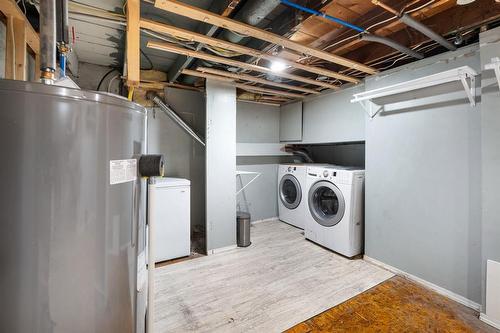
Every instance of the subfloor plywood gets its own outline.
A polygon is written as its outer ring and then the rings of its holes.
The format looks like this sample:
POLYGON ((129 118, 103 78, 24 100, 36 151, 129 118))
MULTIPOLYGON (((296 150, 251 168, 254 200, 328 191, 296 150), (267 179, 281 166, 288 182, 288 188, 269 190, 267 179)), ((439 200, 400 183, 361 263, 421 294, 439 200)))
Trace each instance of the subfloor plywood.
POLYGON ((428 332, 453 333, 457 332, 472 333, 478 332, 491 333, 500 332, 492 327, 480 321, 477 312, 461 304, 456 302, 401 276, 396 276, 369 290, 286 331, 286 333, 347 332, 428 332))
POLYGON ((349 260, 334 253, 305 240, 301 230, 277 221, 271 221, 253 225, 251 230, 252 236, 252 245, 247 248, 240 248, 226 252, 169 265, 156 270, 155 317, 155 332, 214 332, 280 332, 363 292, 393 276, 393 274, 361 260, 349 260))

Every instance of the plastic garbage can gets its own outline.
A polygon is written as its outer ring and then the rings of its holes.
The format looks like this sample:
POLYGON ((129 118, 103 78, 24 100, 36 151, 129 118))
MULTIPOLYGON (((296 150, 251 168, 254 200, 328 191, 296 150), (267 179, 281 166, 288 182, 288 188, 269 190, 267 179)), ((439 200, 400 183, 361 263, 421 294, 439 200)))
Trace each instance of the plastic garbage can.
POLYGON ((250 221, 251 217, 249 213, 243 212, 237 212, 237 243, 238 247, 247 247, 251 245, 250 236, 250 221))

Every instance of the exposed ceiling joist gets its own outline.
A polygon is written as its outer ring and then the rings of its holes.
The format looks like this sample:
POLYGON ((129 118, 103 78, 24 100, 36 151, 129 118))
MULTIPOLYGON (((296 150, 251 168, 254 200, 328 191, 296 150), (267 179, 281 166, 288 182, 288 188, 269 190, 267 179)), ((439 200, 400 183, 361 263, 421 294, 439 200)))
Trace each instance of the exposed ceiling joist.
POLYGON ((291 67, 313 73, 354 83, 359 83, 358 79, 332 71, 314 66, 306 65, 268 54, 261 51, 204 35, 193 32, 187 30, 156 22, 150 20, 142 19, 140 23, 141 27, 147 29, 157 32, 168 34, 172 36, 182 38, 220 48, 255 57, 264 59, 270 61, 280 61, 291 67))
MULTIPOLYGON (((420 22, 433 28, 438 34, 445 35, 458 27, 463 31, 476 27, 486 23, 495 21, 500 19, 500 11, 491 10, 491 6, 488 6, 491 0, 477 0, 475 10, 470 10, 470 7, 464 6, 456 6, 446 11, 439 13, 420 22)), ((353 57, 357 57, 361 61, 373 63, 396 53, 390 51, 385 45, 373 45, 369 44, 348 53, 353 57)), ((424 34, 416 33, 410 36, 405 29, 387 36, 393 40, 404 45, 416 46, 421 43, 430 40, 424 34)), ((500 6, 494 3, 493 6, 500 6)))
POLYGON ((165 51, 201 59, 215 62, 244 69, 273 75, 313 85, 330 89, 339 89, 339 87, 335 85, 323 82, 284 72, 275 72, 268 68, 234 60, 197 51, 187 49, 176 46, 174 44, 161 42, 149 41, 147 47, 165 51))
MULTIPOLYGON (((423 20, 431 17, 447 10, 451 8, 456 5, 456 0, 438 0, 438 1, 413 13, 410 14, 410 16, 417 20, 423 20)), ((394 20, 394 21, 384 25, 378 29, 373 32, 375 35, 387 37, 392 34, 405 29, 406 25, 398 20, 394 20)), ((332 50, 335 54, 340 55, 346 54, 367 44, 367 43, 358 38, 353 40, 336 48, 332 50)))
POLYGON ((172 0, 156 0, 155 7, 202 22, 214 25, 231 30, 244 35, 251 36, 258 39, 276 44, 295 51, 347 67, 361 71, 370 74, 376 73, 376 70, 368 66, 324 51, 319 49, 309 47, 298 43, 286 38, 258 28, 218 15, 202 9, 172 0))
POLYGON ((211 74, 199 72, 200 71, 186 70, 186 69, 182 71, 182 74, 195 76, 208 79, 212 79, 225 82, 231 82, 231 85, 246 91, 262 93, 277 96, 282 96, 301 99, 307 97, 304 95, 302 95, 283 91, 253 86, 245 84, 235 83, 234 80, 229 78, 211 74))
POLYGON ((291 90, 301 91, 302 92, 312 94, 320 94, 320 91, 305 88, 286 84, 280 83, 275 82, 249 75, 229 72, 215 69, 204 67, 198 67, 197 70, 201 72, 213 74, 223 76, 234 79, 248 81, 281 88, 291 90))

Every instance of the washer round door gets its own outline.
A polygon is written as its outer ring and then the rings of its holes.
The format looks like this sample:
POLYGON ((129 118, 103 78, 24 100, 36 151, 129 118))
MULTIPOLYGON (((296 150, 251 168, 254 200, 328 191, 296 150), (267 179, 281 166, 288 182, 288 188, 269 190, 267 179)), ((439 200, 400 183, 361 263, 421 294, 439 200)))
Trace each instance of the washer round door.
POLYGON ((345 202, 341 191, 332 183, 328 181, 318 181, 310 188, 308 201, 311 214, 316 222, 325 227, 332 227, 340 222, 345 212, 345 202))
POLYGON ((292 174, 288 174, 283 176, 280 182, 279 190, 280 194, 280 199, 284 206, 289 209, 294 209, 298 207, 301 201, 302 197, 301 187, 299 182, 292 174))

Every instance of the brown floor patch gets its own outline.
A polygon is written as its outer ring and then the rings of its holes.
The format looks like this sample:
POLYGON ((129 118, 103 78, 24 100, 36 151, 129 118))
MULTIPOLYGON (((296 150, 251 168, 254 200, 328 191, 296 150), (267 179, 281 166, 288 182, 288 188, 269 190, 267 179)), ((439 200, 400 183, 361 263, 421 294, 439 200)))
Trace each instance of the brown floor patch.
POLYGON ((155 264, 155 268, 158 268, 173 264, 201 257, 204 257, 205 255, 197 253, 191 253, 191 255, 189 256, 178 258, 160 262, 158 262, 155 264))
POLYGON ((289 333, 322 332, 493 332, 500 332, 479 320, 477 313, 473 310, 436 293, 403 277, 396 276, 361 294, 308 320, 297 325, 285 332, 289 333))

